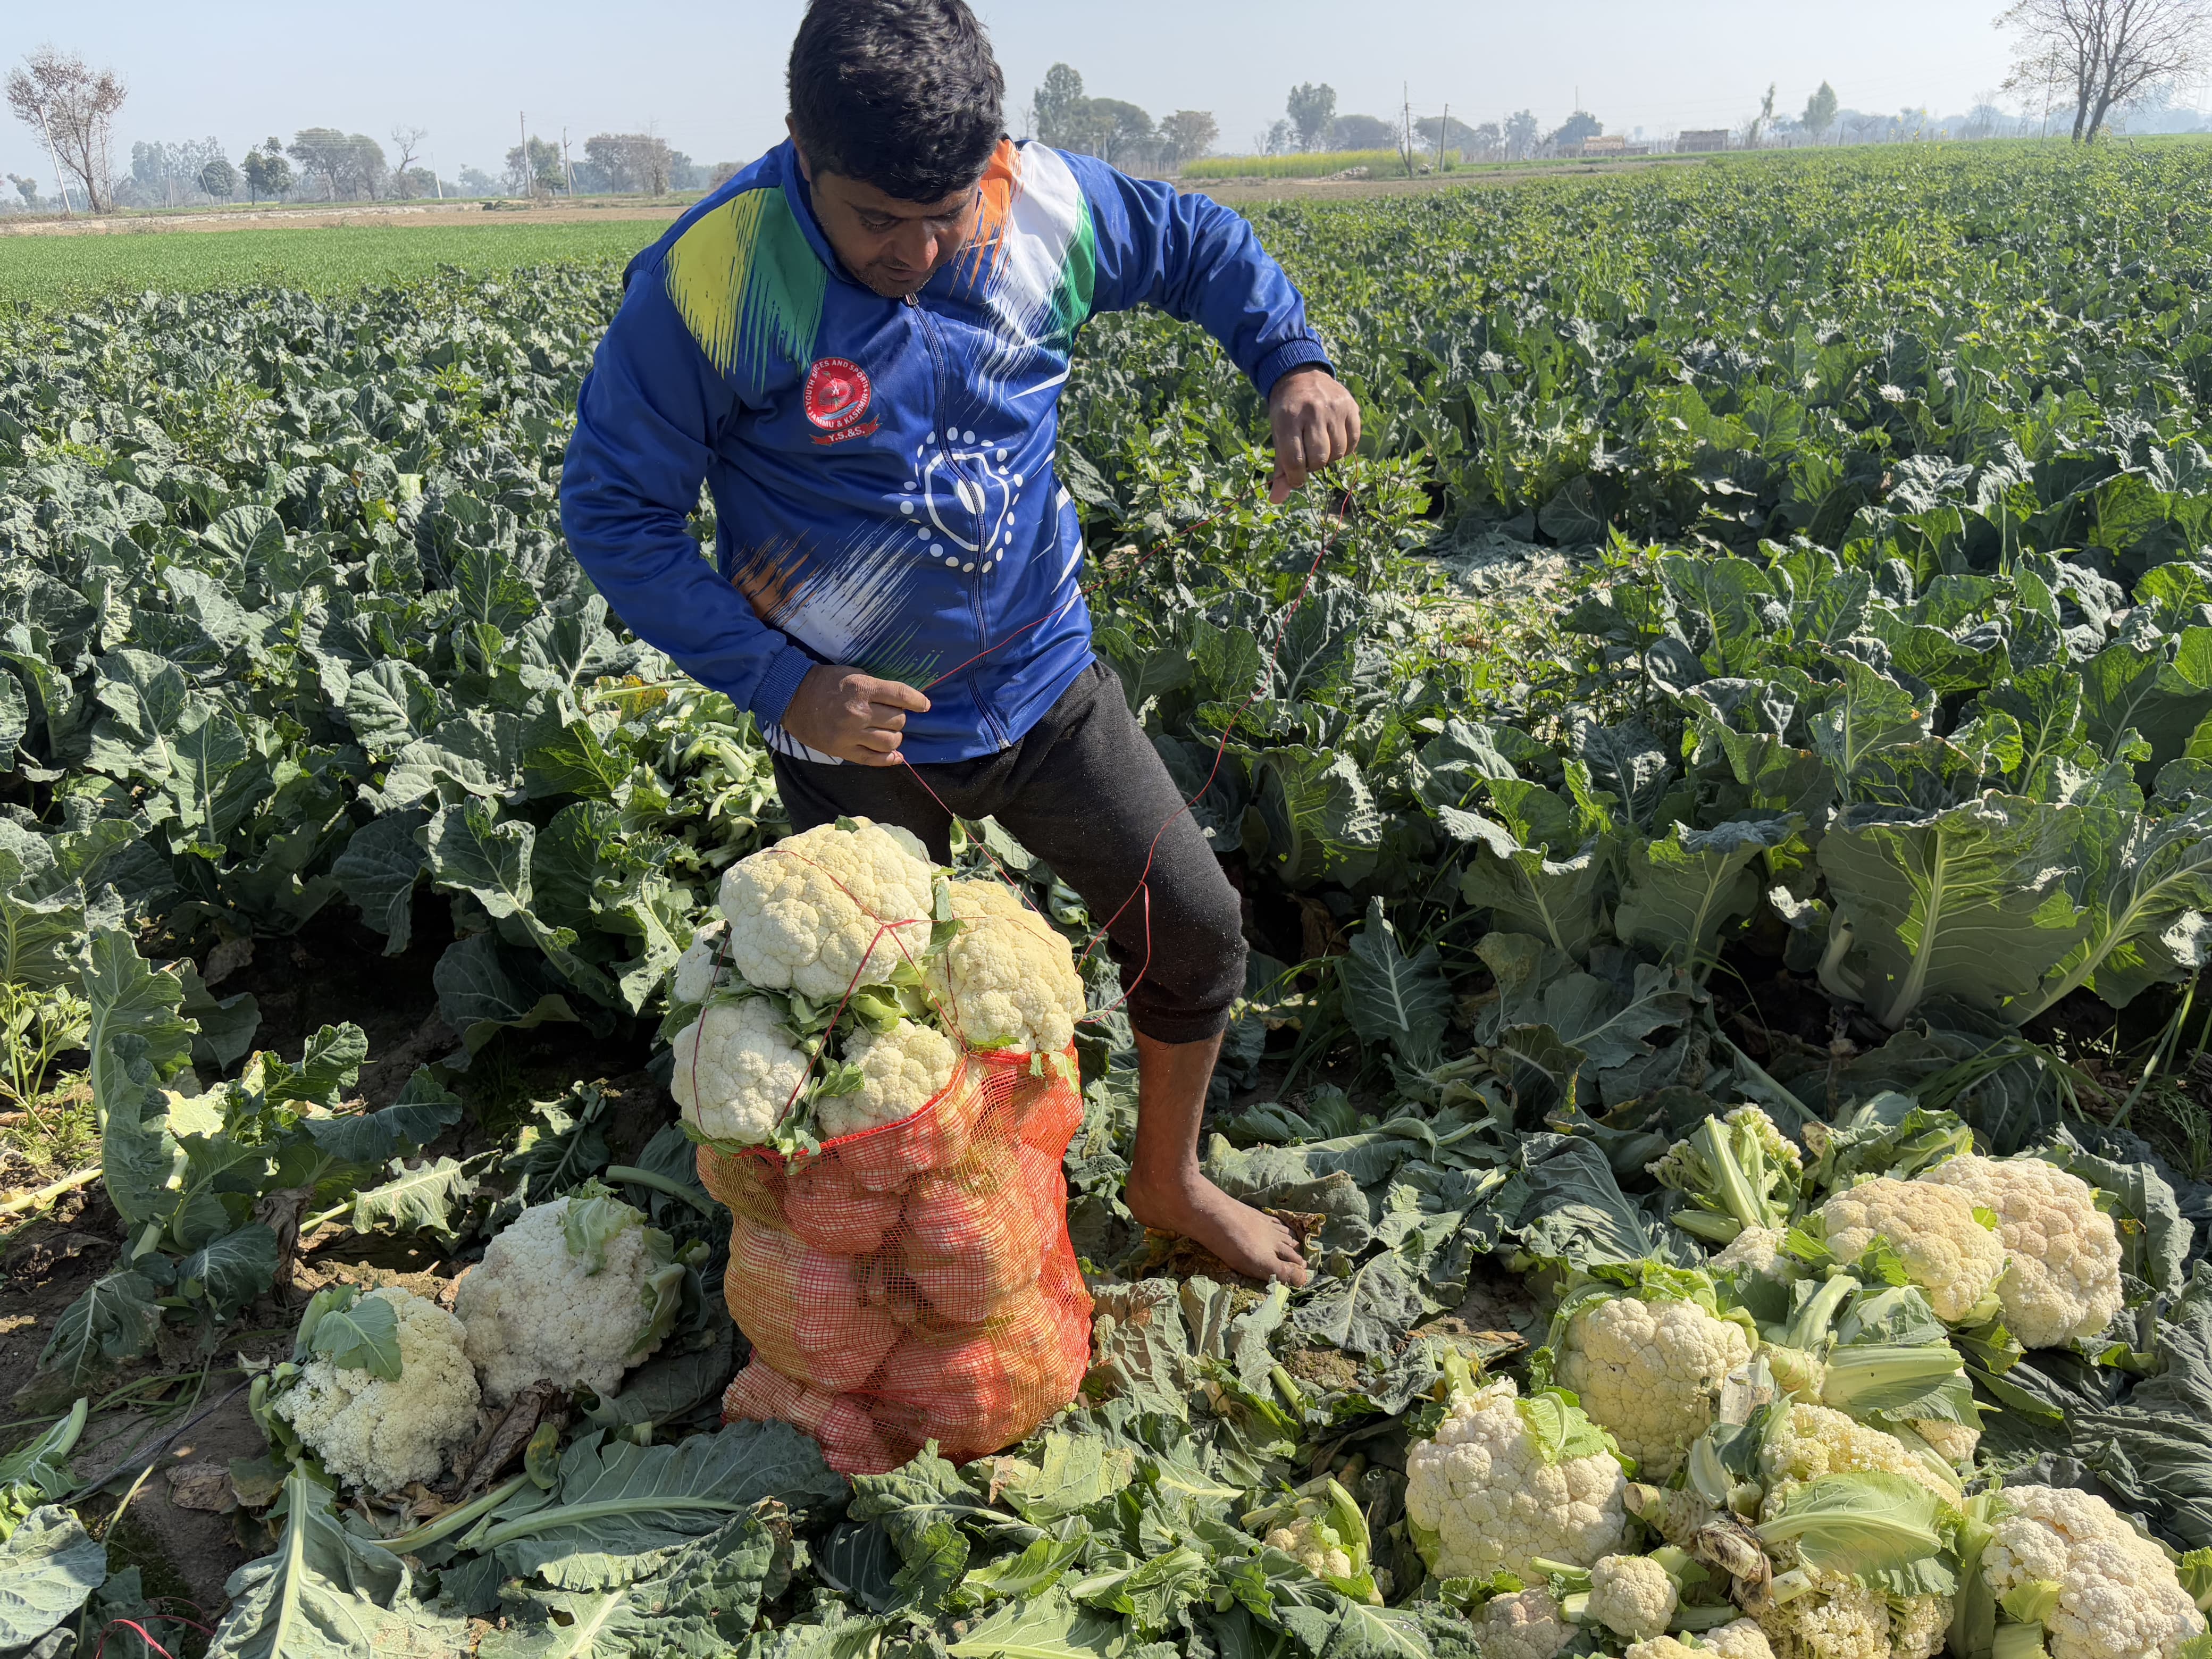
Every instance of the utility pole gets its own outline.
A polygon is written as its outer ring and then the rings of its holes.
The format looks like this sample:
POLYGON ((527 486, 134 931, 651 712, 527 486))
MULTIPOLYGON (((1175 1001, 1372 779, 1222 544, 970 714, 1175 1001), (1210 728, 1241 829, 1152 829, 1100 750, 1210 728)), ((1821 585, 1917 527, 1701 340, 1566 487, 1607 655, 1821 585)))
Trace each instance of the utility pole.
POLYGON ((1449 125, 1449 106, 1448 101, 1444 105, 1437 141, 1437 172, 1441 175, 1445 170, 1445 143, 1449 125))
POLYGON ((526 112, 518 112, 520 162, 526 193, 534 204, 537 195, 535 171, 529 151, 526 128, 526 112))
POLYGON ((561 138, 565 191, 569 198, 573 199, 574 193, 572 167, 569 161, 568 143, 564 125, 561 138))
POLYGON ((50 159, 54 167, 57 184, 64 218, 73 216, 69 199, 68 188, 58 158, 58 151, 52 141, 44 104, 41 102, 38 106, 41 131, 49 151, 50 159))

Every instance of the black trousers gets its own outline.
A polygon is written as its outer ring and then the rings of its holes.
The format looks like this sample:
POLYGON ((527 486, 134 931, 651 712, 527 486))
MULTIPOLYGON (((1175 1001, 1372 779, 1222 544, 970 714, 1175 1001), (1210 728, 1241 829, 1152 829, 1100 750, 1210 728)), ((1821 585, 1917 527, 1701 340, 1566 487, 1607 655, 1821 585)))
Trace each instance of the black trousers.
POLYGON ((1246 957, 1239 899, 1151 743, 1132 715, 1113 671, 1095 661, 1023 738, 1000 752, 962 762, 881 768, 773 757, 780 792, 795 831, 848 816, 899 824, 919 836, 939 861, 950 860, 950 813, 971 820, 992 816, 1083 897, 1096 924, 1114 916, 1109 936, 1135 1031, 1164 1043, 1210 1039, 1225 1029, 1231 1003, 1243 990, 1246 957))

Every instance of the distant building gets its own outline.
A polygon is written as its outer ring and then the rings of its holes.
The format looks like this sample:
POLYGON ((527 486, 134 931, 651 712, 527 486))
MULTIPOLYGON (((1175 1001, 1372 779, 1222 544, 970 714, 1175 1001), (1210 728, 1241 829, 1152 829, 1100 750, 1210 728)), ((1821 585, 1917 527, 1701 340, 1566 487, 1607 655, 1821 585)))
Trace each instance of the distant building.
POLYGON ((1685 131, 1680 133, 1675 147, 1678 152, 1715 152, 1726 150, 1729 146, 1729 133, 1727 129, 1685 131))
POLYGON ((1617 134, 1593 136, 1584 139, 1580 148, 1583 155, 1617 155, 1622 154, 1626 147, 1626 141, 1623 136, 1617 134))

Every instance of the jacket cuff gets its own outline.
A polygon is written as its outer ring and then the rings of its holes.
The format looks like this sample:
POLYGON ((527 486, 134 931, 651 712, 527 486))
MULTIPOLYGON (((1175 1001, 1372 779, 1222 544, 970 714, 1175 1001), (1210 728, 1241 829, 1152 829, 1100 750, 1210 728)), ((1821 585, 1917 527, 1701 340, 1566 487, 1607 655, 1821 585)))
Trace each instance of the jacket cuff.
POLYGON ((1317 338, 1307 337, 1287 342, 1264 356, 1252 369, 1250 377, 1263 398, 1271 395, 1274 384, 1292 368, 1315 363, 1334 373, 1326 349, 1317 338))
POLYGON ((779 726, 805 677, 816 664, 811 656, 796 646, 787 644, 777 653, 757 684, 749 707, 761 726, 779 726))

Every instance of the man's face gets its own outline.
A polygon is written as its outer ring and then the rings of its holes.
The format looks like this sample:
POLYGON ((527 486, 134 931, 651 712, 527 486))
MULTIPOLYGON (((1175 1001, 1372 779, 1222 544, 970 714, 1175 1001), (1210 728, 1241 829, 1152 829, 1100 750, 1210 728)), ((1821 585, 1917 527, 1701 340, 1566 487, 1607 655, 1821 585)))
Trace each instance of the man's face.
POLYGON ((973 185, 933 203, 915 203, 897 198, 860 180, 812 167, 800 149, 800 169, 810 185, 814 210, 827 239, 848 271, 878 295, 900 300, 917 291, 965 245, 974 233, 980 204, 980 192, 973 185))

